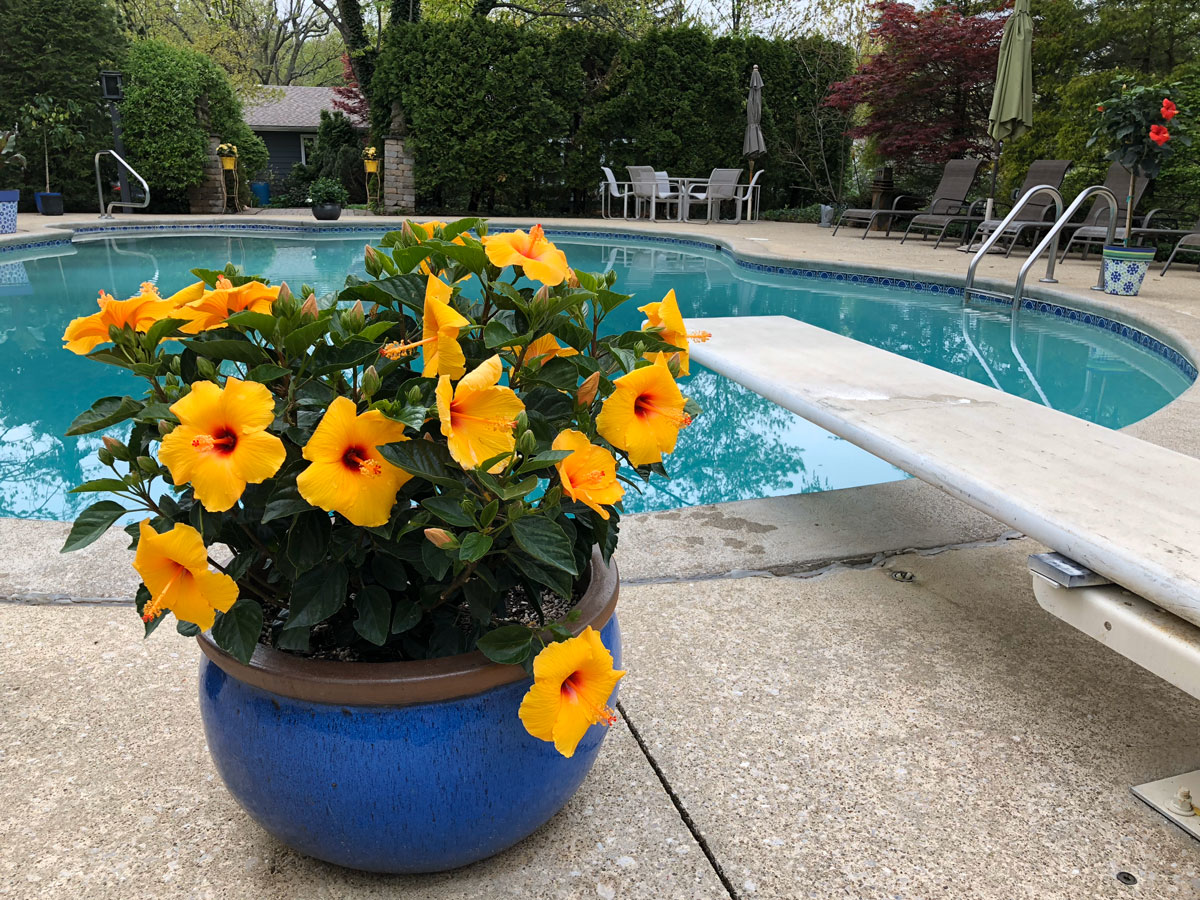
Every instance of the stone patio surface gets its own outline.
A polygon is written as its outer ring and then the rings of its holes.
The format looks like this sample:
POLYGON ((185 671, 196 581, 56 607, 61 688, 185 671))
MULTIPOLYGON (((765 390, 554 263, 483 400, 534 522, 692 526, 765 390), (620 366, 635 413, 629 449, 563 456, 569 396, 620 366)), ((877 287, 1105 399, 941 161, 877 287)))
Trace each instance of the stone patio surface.
MULTIPOLYGON (((262 833, 229 798, 209 760, 196 710, 197 647, 168 631, 146 641, 127 599, 133 586, 123 534, 113 534, 82 555, 58 556, 64 524, 0 520, 0 824, 0 897, 29 898, 641 898, 1117 898, 1200 897, 1200 847, 1129 793, 1128 786, 1200 766, 1200 711, 1193 700, 1042 611, 1033 599, 1024 557, 1043 548, 921 482, 907 482, 634 516, 623 521, 621 608, 627 667, 619 720, 582 791, 544 830, 494 859, 449 875, 393 878, 357 874, 299 857, 262 833)), ((955 251, 794 225, 703 226, 662 223, 637 228, 719 240, 740 253, 962 277, 967 259, 955 251)), ((1061 286, 1080 306, 1116 311, 1200 360, 1200 276, 1188 265, 1149 279, 1139 299, 1093 295, 1095 264, 1072 261, 1059 268, 1061 286)), ((1181 452, 1200 455, 1200 401, 1195 387, 1129 432, 1181 452)), ((980 274, 1014 278, 1019 260, 987 259, 980 274)), ((22 240, 44 230, 47 220, 21 216, 22 240)), ((620 231, 627 223, 579 220, 561 223, 620 231)), ((74 216, 57 224, 95 223, 95 216, 74 216)))

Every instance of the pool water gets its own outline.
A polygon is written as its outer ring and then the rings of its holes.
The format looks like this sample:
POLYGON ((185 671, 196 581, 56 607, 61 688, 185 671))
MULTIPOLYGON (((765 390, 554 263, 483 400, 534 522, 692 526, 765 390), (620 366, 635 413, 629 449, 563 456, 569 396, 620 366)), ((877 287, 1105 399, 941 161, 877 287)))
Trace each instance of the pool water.
MULTIPOLYGON (((349 272, 366 278, 361 256, 369 235, 349 239, 306 236, 301 239, 202 236, 106 239, 45 250, 58 255, 0 263, 0 516, 66 520, 97 498, 68 494, 73 485, 104 473, 94 455, 103 435, 62 437, 73 417, 102 395, 142 394, 143 383, 126 372, 88 361, 61 349, 61 335, 68 320, 94 311, 98 289, 125 298, 145 280, 157 281, 164 295, 193 281, 191 267, 220 268, 227 260, 296 289, 305 282, 322 292, 340 287, 349 272)), ((611 267, 620 275, 615 289, 637 296, 609 319, 614 331, 640 327, 643 316, 635 309, 674 288, 684 316, 785 315, 986 384, 994 377, 1005 391, 1039 402, 1039 393, 1009 349, 1009 313, 1004 307, 961 309, 961 298, 883 287, 809 281, 739 269, 728 255, 627 241, 554 238, 574 267, 594 272, 611 267), (964 337, 964 329, 991 370, 990 378, 964 337)), ((705 411, 681 436, 675 454, 666 461, 671 480, 656 479, 640 495, 627 491, 626 510, 634 512, 878 483, 907 477, 901 471, 695 363, 683 388, 705 411)), ((1126 426, 1158 410, 1191 384, 1183 373, 1160 356, 1115 335, 1049 316, 1029 314, 1021 318, 1018 347, 1043 393, 1053 407, 1111 428, 1126 426)))

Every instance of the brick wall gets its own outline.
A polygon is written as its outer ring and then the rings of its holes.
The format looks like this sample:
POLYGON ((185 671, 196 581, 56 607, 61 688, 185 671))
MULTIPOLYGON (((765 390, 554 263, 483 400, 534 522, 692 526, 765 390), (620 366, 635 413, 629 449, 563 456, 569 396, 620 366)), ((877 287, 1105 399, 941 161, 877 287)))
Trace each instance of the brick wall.
POLYGON ((203 181, 188 189, 189 210, 193 214, 222 214, 222 169, 216 154, 216 149, 220 142, 218 138, 214 136, 209 139, 208 157, 205 164, 203 181))

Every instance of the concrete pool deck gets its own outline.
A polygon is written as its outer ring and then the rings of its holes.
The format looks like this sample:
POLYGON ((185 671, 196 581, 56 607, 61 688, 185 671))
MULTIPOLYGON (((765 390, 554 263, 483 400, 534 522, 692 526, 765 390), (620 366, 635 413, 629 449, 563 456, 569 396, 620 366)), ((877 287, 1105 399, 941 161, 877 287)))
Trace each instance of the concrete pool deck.
MULTIPOLYGON (((630 675, 622 685, 622 720, 580 794, 546 829, 502 856, 450 876, 392 879, 358 875, 297 857, 262 834, 234 805, 212 771, 196 714, 196 649, 168 632, 144 643, 131 609, 105 605, 129 596, 124 535, 113 534, 84 555, 58 557, 64 524, 0 521, 0 733, 0 897, 644 897, 669 898, 1200 897, 1200 846, 1131 796, 1128 786, 1200 765, 1200 707, 1193 700, 1040 610, 1031 594, 1024 559, 1042 548, 921 482, 909 481, 830 492, 628 517, 619 558, 626 583, 621 608, 630 675), (1137 877, 1134 887, 1116 880, 1120 871, 1137 877)), ((720 240, 744 255, 877 266, 961 278, 968 259, 955 251, 794 225, 701 226, 660 223, 637 229, 720 240)), ((1195 361, 1200 358, 1200 274, 1179 265, 1163 280, 1151 274, 1139 299, 1091 294, 1097 264, 1070 261, 1059 268, 1059 291, 1152 328, 1195 361)), ((1200 456, 1196 387, 1128 432, 1183 453, 1200 456)), ((1020 260, 987 259, 980 273, 1014 278, 1020 260)), ((546 221, 598 230, 626 231, 628 222, 546 221)))

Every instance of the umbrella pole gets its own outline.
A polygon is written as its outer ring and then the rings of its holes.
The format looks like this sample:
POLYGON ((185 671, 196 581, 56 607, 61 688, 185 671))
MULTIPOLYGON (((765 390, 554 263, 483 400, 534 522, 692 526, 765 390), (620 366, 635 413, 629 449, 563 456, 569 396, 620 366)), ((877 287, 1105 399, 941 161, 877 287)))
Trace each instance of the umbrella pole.
POLYGON ((990 220, 993 218, 994 206, 996 191, 999 160, 1003 145, 1001 141, 995 141, 995 156, 992 167, 990 194, 986 204, 985 219, 990 220))

